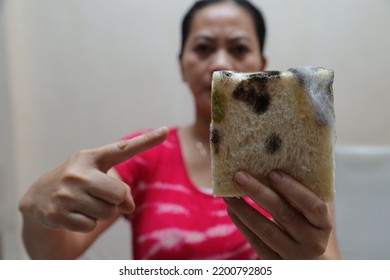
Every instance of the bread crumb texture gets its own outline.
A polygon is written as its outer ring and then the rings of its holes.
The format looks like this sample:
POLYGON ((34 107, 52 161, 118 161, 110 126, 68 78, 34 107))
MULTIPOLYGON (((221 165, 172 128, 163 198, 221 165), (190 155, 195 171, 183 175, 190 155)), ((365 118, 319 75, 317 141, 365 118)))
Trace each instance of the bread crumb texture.
POLYGON ((239 170, 248 172, 257 178, 261 182, 268 185, 267 174, 272 170, 282 170, 310 189, 327 202, 334 199, 334 155, 335 133, 335 118, 332 87, 334 75, 334 71, 320 67, 296 67, 285 71, 268 71, 252 73, 246 73, 230 71, 218 71, 213 73, 212 88, 212 118, 210 130, 213 190, 215 196, 243 196, 233 185, 233 176, 239 170))

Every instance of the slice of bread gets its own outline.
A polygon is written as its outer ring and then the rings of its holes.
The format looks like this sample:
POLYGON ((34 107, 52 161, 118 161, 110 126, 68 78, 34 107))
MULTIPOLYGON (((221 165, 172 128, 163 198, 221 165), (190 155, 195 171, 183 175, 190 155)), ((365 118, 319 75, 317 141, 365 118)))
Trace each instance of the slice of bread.
POLYGON ((334 165, 335 119, 332 87, 334 75, 333 71, 318 67, 296 67, 283 72, 275 71, 269 71, 254 73, 245 73, 229 71, 220 71, 214 72, 212 82, 212 117, 210 133, 213 187, 213 195, 218 196, 240 196, 244 195, 233 186, 233 176, 238 171, 245 171, 257 178, 261 182, 268 185, 267 174, 272 170, 279 170, 285 172, 310 189, 325 201, 333 201, 334 193, 334 165))

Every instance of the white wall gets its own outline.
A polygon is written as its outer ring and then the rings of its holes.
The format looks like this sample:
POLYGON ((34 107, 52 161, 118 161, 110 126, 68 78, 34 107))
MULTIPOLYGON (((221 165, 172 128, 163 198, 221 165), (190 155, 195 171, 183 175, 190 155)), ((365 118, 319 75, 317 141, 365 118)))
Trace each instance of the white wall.
POLYGON ((6 51, 6 41, 4 40, 6 32, 5 24, 7 20, 3 11, 4 5, 4 0, 0 0, 0 259, 5 258, 13 259, 20 258, 20 252, 22 248, 19 236, 20 227, 18 223, 18 214, 16 210, 17 193, 16 184, 15 156, 14 135, 14 126, 12 114, 13 110, 11 103, 11 95, 9 89, 10 85, 8 67, 8 59, 6 51))
MULTIPOLYGON (((25 258, 19 236, 20 220, 16 210, 17 200, 36 177, 46 170, 63 161, 76 150, 108 143, 131 131, 142 128, 191 122, 193 113, 189 91, 181 82, 177 59, 179 44, 179 23, 184 12, 193 0, 171 0, 167 1, 147 0, 140 1, 114 0, 0 0, 0 73, 1 135, 0 196, 8 198, 7 211, 1 211, 2 231, 13 231, 13 235, 6 237, 7 246, 18 245, 2 255, 6 258, 25 258)), ((390 64, 388 27, 390 27, 390 2, 386 0, 322 0, 278 1, 256 0, 266 15, 269 31, 266 52, 270 62, 269 68, 282 70, 296 65, 318 65, 335 69, 334 86, 338 141, 338 145, 390 145, 390 115, 386 105, 390 103, 386 69, 390 64)))
POLYGON ((271 68, 278 69, 284 69, 294 65, 321 65, 335 70, 334 88, 338 143, 343 145, 348 144, 390 145, 390 116, 388 106, 390 99, 388 84, 388 68, 390 64, 390 37, 388 32, 390 25, 390 0, 325 0, 273 1, 259 0, 260 5, 264 8, 268 19, 270 32, 269 42, 267 49, 271 62, 271 68))

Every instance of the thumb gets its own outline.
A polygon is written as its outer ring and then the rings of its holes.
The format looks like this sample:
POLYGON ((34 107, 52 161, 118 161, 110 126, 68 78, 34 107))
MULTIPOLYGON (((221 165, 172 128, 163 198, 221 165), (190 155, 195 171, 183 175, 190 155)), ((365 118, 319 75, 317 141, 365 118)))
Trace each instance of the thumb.
POLYGON ((151 148, 157 145, 162 143, 166 138, 168 134, 168 127, 161 127, 161 128, 148 132, 144 134, 131 139, 123 140, 104 146, 98 148, 93 151, 94 156, 94 160, 98 169, 106 173, 111 167, 124 161, 139 153, 151 148))

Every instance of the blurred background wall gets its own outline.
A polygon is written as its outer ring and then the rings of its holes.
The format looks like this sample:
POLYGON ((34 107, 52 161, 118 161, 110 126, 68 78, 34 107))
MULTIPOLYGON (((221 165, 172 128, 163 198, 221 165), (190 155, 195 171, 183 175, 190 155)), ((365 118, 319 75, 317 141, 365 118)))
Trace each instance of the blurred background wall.
MULTIPOLYGON (((172 0, 166 1, 148 0, 138 1, 116 0, 0 0, 0 234, 0 258, 23 260, 26 256, 20 241, 20 217, 17 211, 17 201, 36 177, 65 160, 77 150, 107 144, 136 129, 188 123, 193 119, 192 99, 189 92, 181 80, 177 58, 179 46, 179 24, 183 14, 193 0, 172 0)), ((269 59, 269 70, 281 70, 300 65, 315 65, 335 69, 334 91, 337 122, 337 145, 384 146, 390 145, 390 99, 387 70, 390 64, 390 39, 388 35, 390 24, 390 0, 316 0, 277 1, 253 0, 264 12, 268 27, 268 35, 265 52, 269 59)))

